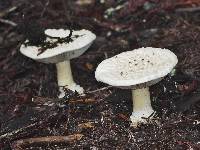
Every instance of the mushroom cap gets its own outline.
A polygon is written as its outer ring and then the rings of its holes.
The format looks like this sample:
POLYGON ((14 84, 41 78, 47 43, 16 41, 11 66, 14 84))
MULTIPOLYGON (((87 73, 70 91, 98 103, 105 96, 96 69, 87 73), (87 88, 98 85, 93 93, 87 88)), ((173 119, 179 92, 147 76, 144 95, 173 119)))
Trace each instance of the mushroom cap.
MULTIPOLYGON (((41 47, 33 46, 25 46, 23 43, 20 48, 20 52, 26 56, 38 61, 46 63, 56 63, 60 62, 74 58, 78 57, 84 53, 90 46, 96 38, 96 35, 89 31, 84 29, 81 30, 72 32, 72 37, 71 37, 73 41, 68 43, 59 43, 56 47, 47 49, 42 53, 39 56, 38 53, 39 53, 38 49, 42 48, 41 47), (79 36, 80 37, 75 37, 75 36, 79 36)), ((49 38, 47 37, 46 41, 51 42, 53 42, 58 41, 54 38, 64 38, 67 37, 70 33, 70 31, 69 30, 59 29, 47 29, 46 31, 45 29, 45 34, 53 38, 49 38)))
POLYGON ((141 48, 130 51, 124 52, 101 62, 98 66, 95 72, 95 78, 99 81, 106 83, 110 85, 115 86, 122 88, 141 88, 147 86, 149 86, 158 82, 165 76, 174 68, 178 61, 177 56, 172 52, 170 50, 158 48, 147 47, 145 48, 141 48))

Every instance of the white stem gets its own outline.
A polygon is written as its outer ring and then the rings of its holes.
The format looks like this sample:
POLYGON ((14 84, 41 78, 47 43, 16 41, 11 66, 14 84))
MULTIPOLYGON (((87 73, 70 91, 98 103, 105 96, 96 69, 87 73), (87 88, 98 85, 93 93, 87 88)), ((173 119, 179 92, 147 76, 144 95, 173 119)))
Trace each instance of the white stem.
POLYGON ((84 91, 85 90, 74 82, 71 70, 70 61, 71 60, 65 60, 67 61, 60 62, 56 64, 57 72, 58 87, 59 86, 60 86, 59 91, 60 89, 60 95, 57 97, 61 98, 65 96, 65 93, 63 87, 67 88, 75 92, 76 91, 80 94, 82 94, 84 91))
POLYGON ((56 64, 57 72, 58 87, 59 86, 65 86, 73 84, 74 82, 71 70, 70 61, 71 60, 65 60, 67 61, 60 62, 56 64))
POLYGON ((145 122, 145 120, 141 118, 143 117, 147 118, 154 112, 151 106, 150 94, 149 89, 148 87, 145 88, 132 90, 133 106, 133 112, 131 116, 131 120, 133 124, 137 124, 139 122, 145 122))
POLYGON ((132 90, 133 106, 133 111, 139 111, 143 110, 147 108, 151 108, 152 109, 151 105, 150 94, 148 86, 147 88, 138 89, 132 90))

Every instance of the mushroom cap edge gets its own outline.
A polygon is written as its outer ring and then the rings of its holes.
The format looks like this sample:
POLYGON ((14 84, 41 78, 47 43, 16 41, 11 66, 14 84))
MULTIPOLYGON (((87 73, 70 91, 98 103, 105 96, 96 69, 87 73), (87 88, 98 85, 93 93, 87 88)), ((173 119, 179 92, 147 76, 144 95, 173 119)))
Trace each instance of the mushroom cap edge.
MULTIPOLYGON (((47 50, 43 53, 37 56, 39 47, 35 46, 26 46, 23 44, 21 45, 20 50, 21 53, 26 56, 37 61, 45 63, 55 63, 74 58, 78 57, 84 53, 91 45, 96 38, 96 35, 90 31, 83 29, 79 31, 75 31, 75 33, 77 32, 81 32, 86 35, 77 40, 77 44, 76 42, 75 44, 76 40, 70 43, 58 45, 57 47, 47 50)), ((54 30, 56 29, 51 29, 54 30)))
MULTIPOLYGON (((102 61, 98 66, 96 69, 95 73, 95 77, 97 80, 102 82, 116 87, 125 88, 131 88, 131 89, 139 87, 140 88, 145 86, 149 86, 157 83, 158 82, 165 76, 175 67, 178 62, 177 56, 174 53, 167 49, 156 48, 148 47, 144 47, 130 51, 123 52, 117 55, 102 61), (161 53, 157 56, 162 57, 162 58, 153 61, 157 61, 165 57, 169 57, 172 59, 168 60, 171 62, 167 62, 167 60, 164 60, 166 61, 164 65, 157 68, 154 66, 152 67, 155 67, 153 73, 151 69, 151 71, 136 72, 138 77, 139 78, 131 79, 122 79, 118 78, 119 76, 119 71, 117 72, 115 71, 116 65, 111 64, 114 62, 117 63, 121 64, 119 63, 121 62, 113 61, 115 58, 124 57, 123 59, 127 59, 125 57, 126 55, 130 58, 131 53, 134 57, 136 51, 141 51, 139 52, 141 55, 145 55, 145 53, 148 52, 161 53)), ((134 75, 134 72, 132 72, 132 75, 134 75)))

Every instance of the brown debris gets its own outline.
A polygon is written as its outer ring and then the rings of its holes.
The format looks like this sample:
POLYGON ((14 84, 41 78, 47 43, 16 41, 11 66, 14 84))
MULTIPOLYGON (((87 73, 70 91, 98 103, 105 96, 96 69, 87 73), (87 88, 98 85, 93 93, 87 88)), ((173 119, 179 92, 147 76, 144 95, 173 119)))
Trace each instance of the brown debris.
POLYGON ((81 103, 86 104, 98 102, 94 99, 92 98, 82 98, 84 99, 80 99, 70 100, 69 103, 75 104, 78 103, 76 104, 81 103))
POLYGON ((83 129, 90 128, 94 128, 94 126, 92 122, 85 122, 87 123, 82 123, 77 126, 80 128, 85 128, 83 129))
MULTIPOLYGON (((52 64, 47 65, 36 62, 23 56, 19 52, 19 48, 26 38, 24 34, 17 32, 15 27, 11 25, 0 23, 0 132, 0 149, 5 150, 16 147, 24 149, 116 149, 199 149, 199 140, 200 131, 199 127, 200 117, 200 87, 198 86, 200 77, 200 62, 199 11, 197 11, 199 6, 199 0, 153 0, 149 1, 141 0, 136 1, 132 0, 126 1, 105 0, 105 3, 96 0, 87 5, 78 6, 77 1, 69 0, 39 0, 35 1, 27 0, 0 0, 0 13, 1 19, 11 21, 19 25, 24 21, 29 22, 36 22, 44 28, 62 28, 70 25, 77 30, 83 28, 91 30, 97 35, 97 39, 87 52, 77 59, 73 59, 71 62, 74 79, 79 84, 86 90, 85 95, 80 96, 73 92, 67 91, 68 97, 61 99, 57 99, 58 89, 56 78, 55 66, 52 64), (174 77, 170 75, 157 84, 151 87, 152 105, 156 111, 156 116, 160 123, 158 124, 151 122, 147 124, 142 124, 137 128, 130 127, 129 117, 132 113, 131 92, 128 90, 123 90, 97 82, 94 76, 95 69, 100 62, 105 59, 125 51, 134 49, 143 46, 153 46, 171 49, 178 56, 179 62, 174 77), (69 137, 66 135, 72 135, 73 142, 62 142, 64 137, 69 137), (115 9, 109 13, 107 11, 111 6, 115 9), (51 143, 55 137, 57 140, 56 144, 51 143), (76 137, 77 133, 83 138, 76 137), (10 9, 14 7, 18 9, 10 9), (28 144, 24 143, 28 140, 28 144)), ((37 30, 33 30, 33 34, 37 30)))
POLYGON ((198 86, 198 81, 193 80, 192 83, 186 83, 182 85, 178 85, 178 87, 177 87, 180 92, 184 95, 187 95, 196 90, 198 86))
POLYGON ((62 136, 55 136, 39 137, 31 138, 18 140, 14 142, 13 142, 12 146, 13 150, 22 150, 24 146, 30 146, 31 144, 42 143, 48 144, 51 143, 64 143, 68 142, 66 143, 74 142, 78 140, 82 140, 81 139, 83 136, 83 134, 72 134, 74 135, 62 136))

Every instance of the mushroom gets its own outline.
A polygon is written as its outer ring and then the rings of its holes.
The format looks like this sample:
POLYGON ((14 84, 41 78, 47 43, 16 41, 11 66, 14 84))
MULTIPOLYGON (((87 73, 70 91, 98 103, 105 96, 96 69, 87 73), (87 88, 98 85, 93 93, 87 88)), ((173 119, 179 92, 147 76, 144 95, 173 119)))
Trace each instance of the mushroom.
POLYGON ((30 41, 27 40, 24 45, 23 43, 20 48, 20 52, 24 55, 37 61, 45 63, 54 63, 56 64, 57 72, 57 80, 60 92, 59 98, 60 98, 64 97, 65 93, 64 92, 64 88, 67 88, 73 91, 77 91, 80 94, 84 93, 83 92, 83 88, 76 84, 73 79, 70 63, 71 58, 76 58, 83 54, 90 46, 92 44, 96 37, 93 33, 89 31, 84 29, 77 31, 68 30, 60 29, 48 29, 44 31, 47 37, 45 41, 47 45, 50 44, 52 46, 50 46, 43 45, 47 47, 46 50, 42 52, 37 51, 45 48, 40 45, 34 46, 26 44, 30 41), (60 40, 61 42, 58 41, 60 40))
POLYGON ((162 78, 168 74, 174 68, 178 61, 176 55, 169 50, 165 49, 157 48, 148 47, 144 48, 141 48, 130 51, 124 52, 101 62, 98 66, 95 73, 95 78, 99 81, 106 83, 113 86, 125 89, 131 89, 132 91, 133 111, 130 117, 133 126, 137 126, 137 124, 142 122, 146 124, 146 120, 143 117, 147 118, 151 116, 154 111, 151 105, 149 86, 153 85, 162 80, 162 78))

